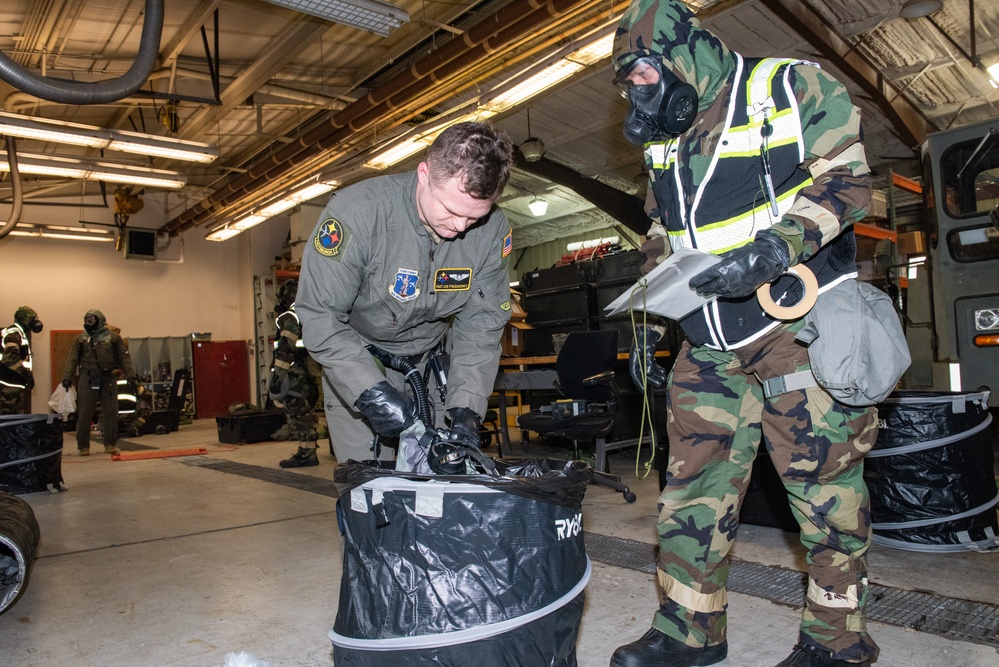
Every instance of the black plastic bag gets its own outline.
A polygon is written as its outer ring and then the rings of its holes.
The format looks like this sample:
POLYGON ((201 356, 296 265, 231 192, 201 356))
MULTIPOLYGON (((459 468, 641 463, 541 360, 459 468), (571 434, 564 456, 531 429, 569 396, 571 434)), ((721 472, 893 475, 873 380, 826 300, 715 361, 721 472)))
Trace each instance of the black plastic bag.
POLYGON ((62 423, 53 415, 10 415, 0 416, 0 490, 15 494, 23 494, 44 491, 56 492, 64 490, 61 466, 63 443, 62 423))
POLYGON ((993 472, 994 458, 988 402, 989 392, 963 393, 903 391, 894 393, 878 407, 881 424, 875 449, 866 456, 865 478, 871 494, 874 542, 908 550, 945 552, 969 550, 989 550, 999 547, 999 529, 995 509, 999 497, 993 472))
POLYGON ((499 461, 500 476, 435 476, 400 473, 354 462, 338 467, 334 477, 341 495, 336 509, 344 539, 344 563, 337 617, 331 633, 335 664, 367 666, 435 664, 441 667, 546 665, 568 667, 576 665, 575 644, 590 567, 583 543, 581 501, 593 469, 581 462, 526 461, 515 464, 499 461))

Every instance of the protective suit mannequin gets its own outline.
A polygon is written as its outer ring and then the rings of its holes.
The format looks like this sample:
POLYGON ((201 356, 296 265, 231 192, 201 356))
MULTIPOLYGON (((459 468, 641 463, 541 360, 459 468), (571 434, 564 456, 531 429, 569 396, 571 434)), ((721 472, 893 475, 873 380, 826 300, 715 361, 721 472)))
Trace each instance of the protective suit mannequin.
POLYGON ((664 595, 649 630, 641 639, 616 649, 611 667, 688 667, 714 664, 726 659, 727 574, 742 501, 761 439, 782 479, 809 558, 809 585, 796 648, 778 667, 840 667, 870 664, 879 651, 866 629, 867 576, 866 555, 871 539, 869 499, 861 461, 876 439, 876 409, 845 406, 816 384, 773 391, 772 381, 812 375, 806 348, 794 339, 805 320, 780 321, 764 313, 754 297, 758 287, 769 282, 772 296, 794 304, 802 294, 798 282, 782 275, 789 265, 804 264, 816 275, 821 291, 855 276, 853 223, 863 218, 871 198, 870 175, 861 138, 859 113, 842 85, 812 63, 791 59, 750 59, 731 51, 699 22, 681 0, 634 0, 622 19, 614 43, 615 80, 630 100, 624 135, 644 148, 650 191, 648 211, 653 222, 644 246, 648 271, 678 248, 694 248, 722 256, 721 262, 689 279, 690 288, 717 300, 679 320, 686 336, 669 377, 652 356, 661 331, 653 327, 639 328, 631 356, 631 373, 639 388, 667 386, 669 454, 665 489, 660 497, 658 579, 664 595))
POLYGON ((275 346, 269 386, 269 395, 274 404, 284 409, 291 438, 299 441, 298 449, 293 456, 280 462, 282 468, 318 466, 316 418, 313 409, 318 398, 318 388, 308 369, 309 356, 302 341, 302 328, 295 310, 295 299, 298 288, 298 280, 288 280, 279 287, 277 293, 275 346))
POLYGON ((90 453, 90 436, 91 422, 96 404, 100 401, 104 449, 105 453, 117 454, 118 424, 118 380, 123 379, 135 383, 135 374, 128 348, 120 336, 107 327, 105 315, 99 310, 88 310, 84 318, 85 333, 79 335, 70 349, 64 369, 62 384, 68 389, 79 369, 76 437, 79 455, 87 457, 90 453))
POLYGON ((14 323, 0 331, 0 338, 3 342, 2 358, 0 358, 0 414, 9 415, 22 413, 23 409, 25 392, 30 392, 35 385, 32 369, 31 334, 43 331, 43 325, 32 308, 24 305, 15 311, 14 323))

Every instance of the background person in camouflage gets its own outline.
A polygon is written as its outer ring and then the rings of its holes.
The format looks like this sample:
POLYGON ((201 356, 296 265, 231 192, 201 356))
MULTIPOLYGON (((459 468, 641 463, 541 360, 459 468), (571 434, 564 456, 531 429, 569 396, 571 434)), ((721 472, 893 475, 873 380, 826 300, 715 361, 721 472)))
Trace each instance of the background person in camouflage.
POLYGON ((277 291, 275 347, 269 386, 269 395, 274 404, 284 409, 291 438, 299 441, 298 451, 291 457, 279 463, 282 468, 318 466, 316 418, 313 410, 318 397, 318 389, 308 369, 309 356, 302 341, 302 328, 295 310, 295 300, 299 282, 293 279, 285 281, 277 291))
POLYGON ((804 263, 824 288, 855 276, 853 223, 863 218, 871 197, 870 175, 861 139, 859 114, 842 85, 811 63, 787 59, 749 59, 727 49, 679 0, 635 0, 622 19, 615 39, 613 65, 630 105, 624 134, 644 147, 650 178, 649 214, 653 221, 645 246, 648 271, 675 249, 690 247, 723 256, 722 262, 690 279, 690 287, 717 300, 679 321, 686 335, 669 378, 651 355, 662 332, 653 326, 638 329, 629 365, 637 385, 668 386, 669 465, 660 502, 658 579, 664 595, 649 632, 637 641, 618 648, 610 661, 613 667, 710 665, 726 659, 726 580, 742 502, 761 437, 785 485, 808 552, 809 582, 797 646, 778 667, 868 665, 879 652, 866 630, 867 575, 866 554, 870 540, 869 498, 862 476, 862 459, 876 438, 876 409, 840 405, 812 380, 806 348, 794 339, 804 320, 781 322, 763 313, 753 293, 766 282, 777 302, 794 303, 800 296, 800 284, 782 274, 789 265, 804 263), (764 382, 801 371, 808 380, 801 388, 764 393, 764 382))
POLYGON ((105 453, 116 454, 118 435, 118 379, 130 380, 134 385, 135 373, 129 352, 121 336, 108 328, 104 314, 99 310, 93 309, 86 312, 84 319, 85 333, 80 334, 69 349, 63 375, 62 385, 68 389, 79 370, 79 381, 77 385, 77 420, 76 437, 79 456, 86 456, 90 454, 91 423, 96 406, 99 400, 101 411, 102 435, 105 453))
POLYGON ((0 360, 0 414, 5 415, 21 414, 24 410, 25 394, 35 386, 32 368, 31 333, 40 333, 44 327, 33 309, 27 306, 22 306, 15 311, 14 322, 0 332, 3 348, 0 360))

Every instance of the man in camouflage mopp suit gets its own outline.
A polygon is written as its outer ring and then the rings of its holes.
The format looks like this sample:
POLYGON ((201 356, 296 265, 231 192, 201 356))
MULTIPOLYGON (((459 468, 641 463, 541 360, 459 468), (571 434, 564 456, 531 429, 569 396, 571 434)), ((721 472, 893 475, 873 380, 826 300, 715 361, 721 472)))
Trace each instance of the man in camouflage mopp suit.
POLYGON ((285 282, 277 289, 276 320, 276 332, 273 360, 269 385, 269 395, 274 404, 284 409, 291 438, 299 442, 296 453, 278 464, 283 468, 315 466, 319 464, 317 453, 317 420, 313 410, 319 394, 318 388, 309 371, 309 357, 302 340, 302 328, 295 309, 298 281, 293 279, 285 282))
POLYGON ((727 657, 726 581, 743 498, 761 438, 784 483, 809 558, 808 587, 797 646, 778 667, 869 665, 879 651, 864 625, 868 591, 866 558, 871 536, 869 502, 861 461, 876 439, 876 409, 842 405, 813 381, 806 347, 794 340, 805 320, 778 321, 763 312, 755 297, 756 288, 768 282, 776 302, 794 303, 800 296, 800 283, 783 274, 790 265, 805 264, 816 276, 821 290, 855 276, 853 223, 863 218, 871 198, 870 174, 861 138, 859 113, 842 85, 812 63, 790 59, 750 59, 731 51, 678 0, 635 0, 622 18, 615 40, 613 60, 617 83, 630 100, 624 134, 643 147, 650 180, 649 215, 653 222, 644 247, 650 270, 676 249, 693 248, 723 256, 721 262, 690 279, 691 289, 717 299, 679 320, 686 336, 669 377, 651 355, 663 331, 657 327, 639 327, 629 363, 637 385, 668 386, 669 465, 660 501, 658 580, 664 594, 649 631, 641 638, 614 651, 611 667, 692 667, 719 663, 727 657), (794 377, 811 379, 797 383, 772 381, 794 377))

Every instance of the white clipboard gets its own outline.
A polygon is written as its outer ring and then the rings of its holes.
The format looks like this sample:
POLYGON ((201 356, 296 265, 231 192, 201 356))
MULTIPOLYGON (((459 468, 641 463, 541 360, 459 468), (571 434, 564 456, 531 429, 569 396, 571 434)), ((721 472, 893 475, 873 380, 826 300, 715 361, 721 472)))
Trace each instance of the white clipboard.
POLYGON ((681 248, 673 253, 663 262, 622 294, 605 308, 605 315, 609 317, 633 310, 642 311, 678 320, 716 299, 716 297, 702 297, 687 285, 692 277, 720 261, 718 256, 688 248, 681 248))

